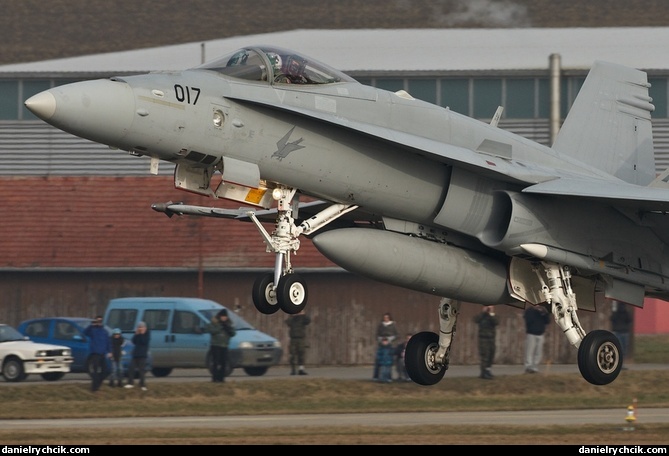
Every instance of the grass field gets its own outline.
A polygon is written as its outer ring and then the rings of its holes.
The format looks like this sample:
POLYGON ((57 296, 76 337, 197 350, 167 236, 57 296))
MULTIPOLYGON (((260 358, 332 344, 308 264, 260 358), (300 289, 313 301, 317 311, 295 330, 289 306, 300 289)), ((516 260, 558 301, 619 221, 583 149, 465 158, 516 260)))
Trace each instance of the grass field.
MULTIPOLYGON (((623 431, 626 410, 635 398, 642 417, 644 408, 669 407, 669 370, 624 370, 616 381, 606 386, 594 386, 583 380, 579 374, 548 374, 499 376, 494 381, 446 376, 440 383, 431 387, 424 387, 411 383, 395 383, 383 385, 365 380, 340 380, 304 377, 298 380, 277 378, 260 381, 214 384, 209 382, 153 383, 149 392, 104 387, 97 393, 91 393, 88 384, 63 384, 43 382, 15 387, 8 385, 0 389, 0 419, 19 419, 79 417, 192 416, 222 416, 309 413, 354 413, 358 412, 399 413, 418 411, 527 410, 610 408, 620 412, 620 426, 551 426, 540 423, 533 427, 507 426, 469 426, 335 427, 298 429, 292 427, 257 430, 252 428, 224 429, 103 429, 53 429, 22 431, 0 428, 0 444, 293 444, 514 444, 669 445, 669 425, 645 423, 640 419, 634 432, 623 431)), ((669 363, 669 335, 635 337, 635 363, 669 363)))
POLYGON ((291 428, 262 429, 261 435, 252 429, 116 429, 58 429, 23 431, 0 429, 0 444, 90 444, 99 443, 136 444, 164 443, 183 444, 197 443, 256 444, 414 443, 433 444, 455 443, 638 444, 669 444, 669 425, 644 424, 640 420, 634 432, 622 432, 627 407, 636 397, 639 410, 652 407, 669 407, 668 371, 644 371, 624 370, 616 381, 607 386, 594 386, 584 381, 579 374, 521 375, 501 376, 492 381, 469 378, 445 378, 434 387, 424 387, 411 383, 395 383, 383 385, 365 380, 337 380, 312 378, 223 383, 195 382, 153 384, 149 392, 106 387, 92 394, 88 384, 36 384, 29 387, 0 387, 0 418, 126 417, 141 416, 202 416, 310 413, 354 413, 359 412, 402 413, 412 411, 518 410, 609 408, 620 410, 620 426, 550 426, 539 423, 531 428, 508 426, 415 426, 384 428, 375 427, 291 428))

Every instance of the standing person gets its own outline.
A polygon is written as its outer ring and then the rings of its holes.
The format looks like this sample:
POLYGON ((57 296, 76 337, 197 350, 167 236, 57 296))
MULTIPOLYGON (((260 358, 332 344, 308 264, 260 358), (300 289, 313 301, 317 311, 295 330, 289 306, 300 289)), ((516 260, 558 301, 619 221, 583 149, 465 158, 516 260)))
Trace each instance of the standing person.
POLYGON ((289 339, 290 337, 289 349, 291 369, 291 375, 307 375, 304 367, 306 350, 307 346, 306 341, 306 326, 310 324, 311 320, 304 310, 288 317, 285 322, 289 327, 289 339))
POLYGON ((398 344, 395 349, 395 362, 397 373, 397 381, 410 381, 408 373, 406 369, 405 360, 405 354, 406 346, 413 334, 409 333, 405 335, 405 340, 398 344))
POLYGON ((523 317, 525 321, 526 337, 524 364, 526 373, 534 373, 538 372, 538 367, 542 360, 543 356, 543 348, 546 328, 550 321, 550 317, 547 308, 542 304, 538 305, 529 305, 524 312, 523 317))
POLYGON ((376 362, 379 367, 378 377, 378 381, 384 383, 388 383, 392 382, 392 369, 394 362, 394 349, 392 346, 388 337, 382 337, 381 341, 377 349, 376 358, 376 362))
POLYGON ((626 304, 614 300, 613 305, 613 311, 610 318, 612 327, 612 331, 619 341, 621 345, 623 360, 623 364, 628 353, 629 339, 633 321, 632 317, 628 309, 626 304))
POLYGON ((213 317, 210 323, 206 326, 205 331, 211 334, 210 348, 212 364, 211 366, 212 382, 224 382, 225 376, 228 370, 228 351, 229 341, 236 333, 226 309, 222 309, 213 317))
POLYGON ((484 306, 481 312, 474 317, 474 321, 478 326, 478 346, 480 358, 480 367, 481 369, 480 378, 485 379, 493 379, 491 368, 495 354, 495 347, 496 327, 499 321, 494 312, 494 306, 484 306))
MULTIPOLYGON (((376 333, 377 345, 377 352, 383 338, 387 338, 390 345, 399 336, 395 322, 392 318, 391 314, 387 312, 383 314, 382 320, 377 327, 376 333)), ((377 360, 378 357, 375 357, 373 380, 377 380, 379 376, 379 366, 377 360)))
POLYGON ((132 354, 132 358, 129 369, 128 376, 128 384, 125 385, 125 388, 134 388, 134 379, 137 371, 139 378, 139 385, 143 391, 147 391, 145 379, 146 373, 146 364, 149 353, 150 339, 150 332, 147 327, 145 322, 141 321, 137 326, 135 332, 131 340, 134 345, 132 354))
POLYGON ((110 336, 102 324, 103 320, 102 316, 96 316, 88 327, 84 329, 84 333, 89 339, 91 366, 92 371, 90 372, 92 381, 91 387, 91 391, 95 392, 98 391, 107 373, 106 359, 111 353, 111 347, 110 336))
POLYGON ((121 364, 121 360, 123 352, 123 348, 126 344, 126 341, 119 328, 115 328, 112 333, 111 340, 111 351, 110 355, 112 368, 109 380, 109 386, 111 387, 115 386, 122 387, 123 373, 121 364))

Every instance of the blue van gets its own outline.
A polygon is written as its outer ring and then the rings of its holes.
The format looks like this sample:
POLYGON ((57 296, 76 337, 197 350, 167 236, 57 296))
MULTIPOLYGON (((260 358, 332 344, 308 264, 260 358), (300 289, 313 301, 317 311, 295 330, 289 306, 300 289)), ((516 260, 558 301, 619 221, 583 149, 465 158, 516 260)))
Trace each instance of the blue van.
MULTIPOLYGON (((104 324, 114 328, 120 328, 126 339, 131 337, 138 322, 144 321, 151 333, 150 349, 152 356, 152 374, 157 377, 168 376, 174 368, 209 368, 210 364, 209 347, 210 335, 204 332, 204 328, 211 320, 213 316, 225 307, 211 300, 196 298, 172 297, 129 297, 110 300, 104 315, 104 324)), ((228 314, 236 330, 236 335, 230 340, 229 351, 229 369, 242 368, 247 375, 254 376, 264 375, 270 367, 279 364, 283 352, 280 342, 275 338, 256 329, 237 314, 228 309, 228 314)))
MULTIPOLYGON (((44 317, 27 320, 20 323, 17 330, 35 342, 63 345, 71 348, 73 360, 69 371, 73 373, 86 373, 91 374, 92 369, 90 365, 90 350, 88 338, 83 332, 91 323, 93 319, 85 317, 44 317)), ((126 343, 121 360, 123 374, 127 376, 131 357, 131 353, 133 345, 131 341, 132 334, 125 335, 126 343)), ((111 361, 107 358, 107 374, 111 373, 111 361)), ((151 355, 147 362, 147 369, 151 369, 151 355)), ((107 326, 106 331, 111 335, 112 329, 107 326)))

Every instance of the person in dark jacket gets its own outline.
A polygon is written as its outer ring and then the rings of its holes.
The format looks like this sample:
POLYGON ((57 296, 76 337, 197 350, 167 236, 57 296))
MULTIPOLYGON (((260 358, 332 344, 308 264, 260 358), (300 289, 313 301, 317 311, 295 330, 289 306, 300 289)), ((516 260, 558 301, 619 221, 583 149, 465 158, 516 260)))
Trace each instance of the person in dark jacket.
POLYGON ((109 378, 109 386, 111 387, 115 386, 122 387, 123 371, 121 363, 121 359, 123 354, 123 348, 126 344, 126 341, 122 334, 121 330, 118 328, 114 328, 110 341, 111 345, 111 364, 112 368, 110 377, 109 378))
POLYGON ((291 369, 291 375, 307 375, 304 365, 307 345, 306 340, 306 327, 310 324, 311 320, 304 310, 298 313, 290 316, 286 319, 285 324, 289 326, 289 335, 290 341, 289 346, 289 350, 291 369))
POLYGON ((378 381, 384 383, 388 383, 392 382, 392 368, 394 364, 395 355, 394 354, 395 349, 390 343, 389 338, 383 336, 377 349, 376 358, 376 363, 379 367, 378 377, 378 381))
MULTIPOLYGON (((383 338, 387 338, 390 346, 392 346, 395 340, 398 336, 398 332, 396 324, 389 312, 385 312, 382 317, 382 321, 377 326, 376 332, 377 348, 381 347, 383 338)), ((373 380, 378 380, 379 374, 379 365, 376 361, 376 354, 375 359, 373 375, 373 380)))
POLYGON ((543 348, 546 328, 550 321, 550 316, 546 307, 542 304, 538 305, 529 305, 524 312, 523 317, 525 321, 526 336, 524 365, 526 373, 534 373, 538 372, 538 367, 542 360, 543 356, 543 348))
POLYGON ((478 326, 478 344, 480 359, 480 367, 481 369, 480 378, 485 379, 493 379, 491 368, 494 359, 496 347, 495 336, 496 338, 496 327, 499 321, 494 312, 494 306, 484 306, 481 312, 474 317, 474 321, 478 326))
POLYGON ((111 356, 111 349, 110 336, 103 325, 103 320, 102 316, 96 316, 88 327, 84 329, 84 334, 89 338, 91 375, 92 382, 91 389, 94 392, 98 391, 107 373, 106 358, 111 356))
POLYGON ((136 328, 135 333, 131 339, 132 343, 134 344, 131 361, 128 374, 128 384, 125 385, 125 388, 133 388, 135 375, 139 375, 139 385, 143 391, 147 391, 145 379, 146 373, 146 363, 149 355, 150 339, 150 332, 147 327, 145 322, 139 322, 136 328))
POLYGON ((226 309, 222 309, 213 317, 210 323, 206 326, 205 331, 211 334, 210 347, 211 359, 212 363, 211 366, 212 382, 224 382, 227 373, 229 369, 228 348, 230 339, 236 334, 236 332, 229 317, 226 309))

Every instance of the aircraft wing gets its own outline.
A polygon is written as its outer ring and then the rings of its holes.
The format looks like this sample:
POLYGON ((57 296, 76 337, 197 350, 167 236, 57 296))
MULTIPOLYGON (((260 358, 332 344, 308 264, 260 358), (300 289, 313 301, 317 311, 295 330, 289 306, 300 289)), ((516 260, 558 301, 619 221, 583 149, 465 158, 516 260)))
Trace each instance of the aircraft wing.
MULTIPOLYGON (((377 125, 359 121, 332 113, 279 103, 264 99, 251 99, 245 94, 244 98, 236 98, 233 94, 227 97, 247 106, 260 105, 273 109, 286 111, 347 129, 398 145, 402 145, 415 154, 428 156, 432 159, 448 164, 455 165, 472 170, 479 174, 485 175, 509 182, 534 184, 554 179, 558 176, 591 178, 595 177, 603 179, 609 176, 596 170, 578 170, 571 171, 560 169, 558 174, 555 167, 538 164, 538 160, 520 162, 498 155, 495 151, 495 147, 505 148, 506 144, 482 141, 480 149, 475 151, 465 147, 461 147, 398 130, 387 126, 377 125)), ((561 156, 560 160, 564 162, 570 161, 570 157, 561 156)), ((546 148, 545 153, 556 155, 550 148, 546 148)), ((510 134, 504 130, 498 130, 510 134)))
POLYGON ((662 212, 669 211, 669 190, 665 188, 646 187, 629 184, 622 181, 607 181, 605 180, 561 178, 529 186, 522 190, 527 193, 584 198, 603 201, 611 205, 629 208, 644 212, 662 212))

